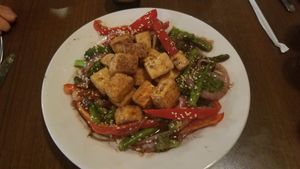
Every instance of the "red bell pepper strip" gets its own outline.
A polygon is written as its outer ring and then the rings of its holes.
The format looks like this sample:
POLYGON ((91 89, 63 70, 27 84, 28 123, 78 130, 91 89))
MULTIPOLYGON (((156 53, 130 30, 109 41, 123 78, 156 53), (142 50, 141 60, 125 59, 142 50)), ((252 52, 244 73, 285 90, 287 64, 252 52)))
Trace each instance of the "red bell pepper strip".
POLYGON ((142 16, 130 25, 130 27, 132 30, 133 34, 144 31, 149 30, 151 30, 152 29, 153 21, 156 20, 157 16, 157 11, 158 10, 154 9, 148 12, 144 15, 142 16))
POLYGON ((224 113, 220 113, 205 119, 197 119, 193 120, 185 127, 181 130, 180 130, 178 134, 179 138, 183 138, 187 136, 189 134, 199 129, 210 126, 218 124, 224 117, 224 113))
MULTIPOLYGON (((109 28, 106 26, 102 25, 101 21, 99 20, 95 20, 93 24, 95 30, 101 34, 102 35, 117 34, 129 33, 133 34, 144 31, 152 29, 152 24, 154 19, 155 20, 157 17, 157 10, 155 9, 148 12, 144 15, 138 19, 130 25, 129 26, 125 25, 119 27, 115 27, 109 28)), ((168 27, 168 23, 166 23, 165 22, 164 27, 168 27)))
POLYGON ((102 25, 101 20, 95 20, 93 24, 95 30, 98 32, 102 35, 108 35, 113 33, 114 34, 120 34, 129 33, 131 32, 130 28, 126 25, 121 26, 117 27, 108 28, 107 26, 102 25))
POLYGON ((73 84, 64 84, 64 87, 63 88, 65 93, 69 95, 71 95, 75 89, 77 87, 73 84))
POLYGON ((119 136, 125 136, 133 133, 140 129, 147 128, 157 127, 159 124, 157 121, 148 119, 145 119, 143 120, 120 125, 108 125, 91 123, 89 124, 93 132, 97 133, 98 134, 108 135, 119 136))
POLYGON ((175 120, 182 120, 189 119, 187 120, 196 119, 204 119, 217 114, 220 110, 221 108, 221 104, 218 102, 213 102, 213 103, 212 107, 206 107, 186 108, 178 108, 158 109, 149 109, 143 110, 145 113, 155 117, 157 117, 175 120))
POLYGON ((154 30, 162 45, 168 54, 171 56, 175 55, 178 51, 176 47, 174 42, 172 41, 163 27, 163 26, 162 22, 157 19, 156 18, 153 22, 153 30, 154 30))
POLYGON ((92 121, 90 115, 88 111, 84 109, 79 101, 78 100, 75 104, 79 112, 82 117, 87 123, 90 127, 92 131, 98 134, 106 135, 119 136, 125 136, 135 132, 140 129, 156 127, 160 125, 158 121, 149 119, 142 119, 144 120, 129 123, 120 125, 115 125, 97 124, 93 122, 92 121))

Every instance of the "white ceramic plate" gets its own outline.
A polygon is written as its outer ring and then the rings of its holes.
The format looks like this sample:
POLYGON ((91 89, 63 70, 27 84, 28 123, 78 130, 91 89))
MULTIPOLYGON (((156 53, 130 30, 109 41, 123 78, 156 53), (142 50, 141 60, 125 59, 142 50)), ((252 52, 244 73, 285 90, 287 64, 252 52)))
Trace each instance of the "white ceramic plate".
MULTIPOLYGON (((213 40, 214 42, 214 50, 206 55, 211 56, 226 53, 232 57, 223 64, 228 70, 233 86, 229 92, 221 101, 222 109, 225 113, 225 117, 217 126, 206 128, 197 132, 183 143, 179 148, 173 149, 167 152, 142 156, 133 151, 119 152, 107 143, 98 141, 88 137, 89 130, 76 111, 72 108, 70 96, 64 94, 63 89, 64 84, 72 81, 74 70, 73 64, 75 59, 81 58, 87 49, 99 42, 100 38, 94 30, 91 22, 85 25, 75 32, 62 44, 53 57, 49 65, 45 75, 42 90, 42 106, 44 119, 49 132, 52 138, 61 151, 73 162, 81 168, 90 169, 98 168, 109 169, 169 169, 196 168, 205 168, 209 166, 226 154, 235 143, 240 135, 245 125, 248 115, 250 100, 250 91, 248 79, 244 66, 238 54, 228 41, 218 32, 213 28, 205 23, 191 16, 174 11, 162 9, 158 9, 158 17, 164 21, 170 21, 171 24, 182 29, 213 40)), ((139 8, 116 12, 103 16, 99 18, 108 26, 114 26, 132 23, 136 19, 151 9, 149 8, 139 8)))

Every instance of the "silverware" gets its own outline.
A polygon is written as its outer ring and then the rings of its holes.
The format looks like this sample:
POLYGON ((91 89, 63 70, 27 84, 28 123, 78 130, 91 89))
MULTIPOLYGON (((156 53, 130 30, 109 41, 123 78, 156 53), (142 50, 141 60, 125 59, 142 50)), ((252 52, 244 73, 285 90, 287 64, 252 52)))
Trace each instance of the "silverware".
POLYGON ((0 38, 0 65, 2 63, 3 57, 3 49, 4 51, 3 46, 3 40, 1 35, 0 38))
POLYGON ((281 1, 284 5, 287 10, 287 11, 291 12, 295 12, 296 8, 295 10, 295 7, 290 0, 281 0, 281 1))
POLYGON ((2 61, 4 62, 0 64, 0 85, 1 87, 3 83, 9 70, 13 63, 15 58, 15 54, 11 54, 2 61))

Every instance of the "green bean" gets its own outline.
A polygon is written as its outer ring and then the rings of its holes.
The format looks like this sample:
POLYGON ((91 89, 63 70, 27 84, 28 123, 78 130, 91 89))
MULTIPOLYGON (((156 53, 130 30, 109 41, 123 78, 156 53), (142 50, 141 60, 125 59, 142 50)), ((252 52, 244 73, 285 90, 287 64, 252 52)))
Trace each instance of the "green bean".
POLYGON ((85 53, 84 56, 84 58, 88 60, 99 54, 104 54, 111 53, 111 51, 110 47, 106 46, 97 45, 93 47, 88 49, 85 53))
POLYGON ((157 139, 154 146, 156 152, 161 152, 174 148, 178 147, 181 143, 181 141, 173 139, 170 138, 170 134, 173 132, 166 131, 168 132, 162 133, 157 135, 157 139))
POLYGON ((202 78, 198 78, 196 81, 194 88, 191 90, 188 102, 189 104, 190 105, 196 107, 202 91, 203 91, 203 80, 202 78))
POLYGON ((209 58, 210 60, 216 62, 216 63, 223 62, 229 59, 230 55, 226 54, 223 54, 209 58))
POLYGON ((204 38, 199 37, 191 33, 184 31, 181 30, 175 27, 173 27, 169 34, 172 39, 179 40, 189 41, 191 42, 202 50, 208 52, 212 50, 213 46, 211 42, 204 38))
POLYGON ((156 128, 148 128, 144 129, 140 131, 129 137, 124 138, 119 144, 118 149, 119 147, 119 150, 123 151, 127 150, 131 146, 142 140, 158 131, 158 129, 156 128))
POLYGON ((91 103, 88 108, 89 112, 91 116, 91 120, 96 123, 100 123, 102 120, 102 118, 100 113, 98 109, 97 110, 97 106, 93 103, 91 103))

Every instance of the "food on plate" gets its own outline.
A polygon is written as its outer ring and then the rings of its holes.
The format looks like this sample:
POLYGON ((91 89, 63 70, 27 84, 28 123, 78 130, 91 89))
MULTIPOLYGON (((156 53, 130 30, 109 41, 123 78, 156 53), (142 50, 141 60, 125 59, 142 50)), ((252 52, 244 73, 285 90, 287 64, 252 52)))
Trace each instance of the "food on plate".
POLYGON ((180 146, 183 140, 192 133, 202 128, 217 125, 224 117, 219 100, 228 92, 230 85, 230 79, 225 67, 220 64, 230 58, 228 54, 222 54, 211 57, 206 56, 204 52, 210 52, 213 48, 213 42, 207 39, 173 26, 169 32, 170 23, 159 20, 157 16, 157 10, 153 9, 131 24, 117 27, 107 27, 101 20, 95 20, 93 26, 100 36, 105 36, 106 40, 102 44, 91 47, 84 54, 83 58, 75 61, 74 65, 77 69, 75 74, 73 83, 65 83, 64 88, 65 93, 71 96, 73 105, 90 128, 93 135, 109 141, 116 141, 119 150, 124 151, 130 149, 140 152, 162 152, 180 146))

